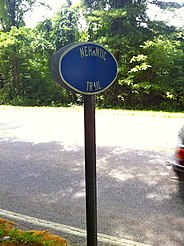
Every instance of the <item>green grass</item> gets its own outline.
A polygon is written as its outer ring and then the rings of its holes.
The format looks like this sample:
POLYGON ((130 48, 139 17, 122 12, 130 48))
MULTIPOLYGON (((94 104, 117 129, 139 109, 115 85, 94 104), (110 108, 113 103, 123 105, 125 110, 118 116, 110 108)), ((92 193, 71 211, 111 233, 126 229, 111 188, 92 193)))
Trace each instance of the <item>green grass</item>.
POLYGON ((184 118, 184 113, 180 113, 176 112, 177 113, 171 112, 156 111, 146 110, 132 110, 110 109, 97 109, 97 112, 103 112, 110 113, 118 115, 118 114, 122 115, 121 114, 132 116, 144 116, 159 117, 176 118, 184 118))
POLYGON ((44 233, 39 234, 39 232, 40 231, 23 231, 16 228, 14 228, 7 223, 3 224, 0 224, 0 245, 3 246, 47 246, 61 246, 65 245, 61 243, 53 240, 45 239, 44 234, 44 233), (38 234, 36 233, 37 232, 38 232, 38 234))
MULTIPOLYGON (((184 113, 180 112, 166 112, 162 111, 144 110, 135 110, 117 109, 110 109, 112 108, 106 109, 96 107, 96 112, 100 112, 116 114, 123 114, 133 116, 147 116, 158 117, 177 118, 184 118, 184 113)), ((41 110, 50 112, 49 111, 49 110, 54 111, 68 111, 68 112, 72 111, 79 112, 83 111, 83 106, 79 106, 73 105, 70 107, 47 107, 29 107, 15 106, 11 106, 1 105, 0 107, 0 111, 9 109, 7 110, 23 110, 30 109, 41 110)))
POLYGON ((14 229, 7 234, 6 239, 5 236, 5 232, 3 229, 3 227, 1 227, 0 232, 0 239, 1 245, 24 245, 37 246, 35 245, 42 246, 40 245, 49 246, 53 246, 55 245, 53 241, 47 241, 49 242, 43 241, 43 237, 40 235, 34 235, 34 233, 32 232, 22 232, 20 233, 18 229, 14 229), (5 240, 2 239, 5 238, 5 240))

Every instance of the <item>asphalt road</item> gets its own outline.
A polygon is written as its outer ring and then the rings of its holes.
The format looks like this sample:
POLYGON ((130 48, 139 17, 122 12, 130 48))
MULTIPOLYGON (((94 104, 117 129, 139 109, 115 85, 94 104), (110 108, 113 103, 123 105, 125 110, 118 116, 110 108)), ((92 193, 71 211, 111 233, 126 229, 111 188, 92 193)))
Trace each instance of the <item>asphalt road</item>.
MULTIPOLYGON (((184 245, 184 184, 178 181, 171 168, 171 164, 177 139, 177 133, 183 123, 184 119, 180 118, 171 118, 138 114, 139 115, 129 115, 123 111, 97 110, 96 115, 97 165, 98 209, 98 232, 147 244, 158 246, 179 246, 184 245)), ((85 191, 84 148, 84 129, 83 108, 17 108, 0 106, 0 209, 6 210, 80 228, 85 229, 85 191)))

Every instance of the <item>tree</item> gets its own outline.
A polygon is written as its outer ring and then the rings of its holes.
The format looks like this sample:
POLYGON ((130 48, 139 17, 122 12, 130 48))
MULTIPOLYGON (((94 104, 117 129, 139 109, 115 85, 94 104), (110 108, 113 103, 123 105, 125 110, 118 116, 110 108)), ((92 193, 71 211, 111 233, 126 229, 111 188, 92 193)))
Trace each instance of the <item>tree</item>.
MULTIPOLYGON (((77 42, 79 41, 80 33, 80 19, 81 13, 79 7, 80 6, 71 6, 71 2, 69 0, 67 5, 63 5, 61 9, 50 19, 48 19, 43 22, 38 24, 36 28, 41 34, 42 32, 42 36, 50 42, 54 51, 56 51, 68 44, 71 43, 77 42)), ((76 93, 73 92, 71 93, 67 91, 69 97, 71 96, 73 102, 76 103, 78 99, 76 93)))
POLYGON ((64 99, 68 103, 71 96, 62 89, 52 80, 49 69, 49 61, 54 51, 62 47, 68 43, 77 41, 77 19, 78 11, 70 7, 65 6, 61 10, 53 19, 47 20, 37 26, 34 30, 23 27, 12 26, 9 32, 1 31, 0 34, 0 87, 1 103, 17 102, 25 104, 51 104, 52 102, 57 103, 59 102, 64 103, 64 99))
MULTIPOLYGON (((153 62, 156 67, 156 61, 158 58, 151 53, 153 50, 149 49, 149 53, 142 52, 142 46, 146 43, 157 42, 161 34, 164 37, 170 36, 177 32, 177 27, 169 26, 162 21, 151 21, 147 15, 148 0, 131 0, 123 1, 103 0, 99 1, 91 0, 83 0, 83 5, 85 9, 85 15, 87 19, 88 29, 88 40, 92 40, 100 43, 108 47, 114 54, 118 62, 119 71, 117 80, 107 92, 101 97, 104 104, 109 106, 122 105, 148 104, 150 94, 154 95, 154 100, 151 101, 159 104, 165 95, 164 90, 156 82, 158 79, 158 73, 154 81, 151 75, 152 62, 153 62), (151 54, 155 57, 150 64, 151 54)), ((165 65, 160 63, 159 65, 160 70, 159 79, 165 81, 164 73, 165 65)), ((150 1, 148 2, 162 6, 161 2, 155 1, 150 1)), ((166 51, 165 56, 164 60, 168 54, 166 51)))
POLYGON ((63 6, 60 11, 55 14, 51 21, 52 23, 52 30, 50 33, 50 37, 51 41, 54 45, 55 49, 58 50, 67 44, 72 43, 78 41, 79 37, 79 22, 80 14, 79 7, 77 6, 73 7, 70 2, 70 5, 63 5, 63 6))
MULTIPOLYGON (((119 100, 124 100, 128 92, 129 95, 131 91, 128 90, 124 93, 123 91, 125 86, 122 87, 123 78, 126 78, 128 70, 129 62, 132 56, 140 49, 140 45, 145 41, 153 37, 153 32, 149 29, 147 24, 149 20, 146 14, 146 0, 132 1, 134 0, 120 1, 111 1, 113 0, 105 1, 88 1, 84 1, 84 6, 86 9, 86 14, 88 26, 88 35, 89 39, 100 43, 108 47, 110 51, 114 54, 118 62, 119 72, 117 80, 108 92, 104 94, 104 99, 106 103, 114 103, 114 105, 119 104, 119 100)), ((126 86, 127 90, 129 88, 126 86)))
MULTIPOLYGON (((156 37, 151 41, 147 41, 141 46, 142 52, 138 55, 133 57, 130 62, 133 66, 128 73, 128 77, 127 79, 131 85, 133 90, 138 94, 142 93, 149 95, 146 100, 149 100, 150 104, 155 103, 156 99, 158 104, 164 99, 172 99, 177 101, 178 105, 182 107, 184 102, 183 77, 184 54, 183 49, 183 40, 179 40, 176 36, 170 36, 168 37, 160 35, 161 36, 156 37)), ((177 36, 180 35, 180 39, 182 38, 182 34, 180 31, 177 36)), ((144 97, 139 96, 140 99, 144 97)), ((143 101, 140 102, 144 105, 143 101)), ((148 104, 148 101, 144 103, 148 104)))
POLYGON ((59 11, 51 18, 44 21, 36 26, 36 30, 37 30, 41 33, 42 33, 43 37, 52 43, 52 46, 55 51, 58 50, 64 46, 69 43, 77 42, 79 39, 79 25, 80 13, 79 8, 78 6, 72 7, 70 1, 69 1, 68 5, 63 5, 60 11, 59 11))
POLYGON ((57 85, 53 82, 49 71, 48 62, 52 48, 49 42, 42 37, 39 33, 30 29, 24 27, 18 28, 13 26, 10 32, 0 32, 0 74, 2 74, 3 82, 0 89, 1 103, 20 102, 31 105, 48 104, 61 98, 62 96, 59 97, 59 91, 57 85), (16 55, 17 67, 18 74, 14 72, 14 52, 15 48, 18 51, 16 55), (19 80, 19 85, 16 84, 17 80, 19 80))
POLYGON ((12 26, 19 27, 25 26, 24 19, 25 14, 32 9, 33 5, 38 4, 44 4, 36 0, 0 0, 0 26, 2 27, 3 31, 7 31, 6 32, 10 31, 12 26))
MULTIPOLYGON (((67 92, 54 82, 51 77, 48 66, 50 58, 55 51, 70 43, 84 41, 91 41, 100 43, 111 51, 118 61, 119 73, 116 81, 105 93, 97 97, 100 104, 104 106, 123 106, 134 107, 137 103, 142 107, 146 107, 151 104, 154 106, 169 98, 182 105, 184 100, 184 94, 182 85, 183 69, 183 30, 179 30, 160 21, 151 21, 147 15, 147 0, 102 0, 98 1, 94 0, 83 0, 82 10, 78 7, 73 7, 70 0, 51 18, 41 23, 33 30, 24 27, 23 15, 35 4, 39 2, 35 0, 0 0, 0 21, 1 25, 0 38, 0 103, 21 103, 25 105, 36 105, 49 104, 60 102, 70 102, 71 98, 71 93, 67 92), (80 20, 85 17, 85 24, 83 27, 80 20)), ((73 93, 73 102, 76 102, 77 96, 73 93)))
MULTIPOLYGON (((3 32, 1 32, 2 39, 6 36, 5 32, 11 32, 12 34, 11 30, 16 30, 11 28, 14 27, 19 28, 25 25, 24 20, 24 16, 27 11, 29 11, 36 2, 36 0, 0 0, 0 28, 1 26, 3 32)), ((16 96, 20 96, 21 91, 20 86, 20 81, 19 60, 18 56, 19 58, 19 52, 17 49, 18 45, 13 45, 12 48, 11 64, 10 68, 15 87, 16 96)), ((5 61, 9 57, 4 57, 5 61)), ((4 74, 1 74, 0 76, 2 79, 3 75, 4 74)), ((12 41, 13 43, 14 41, 14 37, 12 41)))

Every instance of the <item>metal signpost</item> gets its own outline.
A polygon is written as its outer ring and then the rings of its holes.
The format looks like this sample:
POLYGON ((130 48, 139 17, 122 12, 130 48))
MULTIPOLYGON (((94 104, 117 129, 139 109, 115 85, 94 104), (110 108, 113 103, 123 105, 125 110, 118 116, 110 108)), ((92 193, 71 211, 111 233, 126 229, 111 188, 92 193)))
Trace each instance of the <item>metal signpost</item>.
POLYGON ((117 63, 113 55, 106 49, 100 45, 90 42, 85 43, 74 43, 65 46, 54 54, 51 60, 50 67, 52 75, 56 82, 67 89, 72 90, 83 95, 84 95, 84 114, 85 136, 85 167, 86 189, 86 207, 87 229, 87 246, 97 246, 97 212, 96 177, 96 146, 95 123, 95 95, 104 91, 115 81, 117 74, 117 63))

